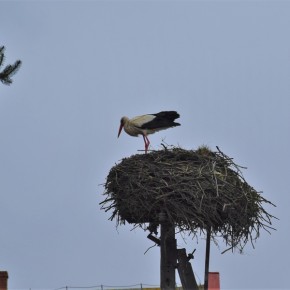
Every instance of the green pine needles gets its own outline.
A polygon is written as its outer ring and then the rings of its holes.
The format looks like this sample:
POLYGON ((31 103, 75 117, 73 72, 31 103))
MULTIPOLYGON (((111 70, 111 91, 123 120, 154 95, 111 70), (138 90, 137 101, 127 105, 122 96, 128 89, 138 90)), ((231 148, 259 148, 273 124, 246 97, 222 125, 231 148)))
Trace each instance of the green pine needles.
MULTIPOLYGON (((7 65, 2 71, 0 70, 0 80, 3 84, 8 85, 10 85, 13 81, 11 77, 18 71, 22 63, 21 60, 17 60, 13 65, 7 65)), ((0 46, 0 69, 4 64, 5 55, 4 54, 5 48, 4 46, 0 46)))

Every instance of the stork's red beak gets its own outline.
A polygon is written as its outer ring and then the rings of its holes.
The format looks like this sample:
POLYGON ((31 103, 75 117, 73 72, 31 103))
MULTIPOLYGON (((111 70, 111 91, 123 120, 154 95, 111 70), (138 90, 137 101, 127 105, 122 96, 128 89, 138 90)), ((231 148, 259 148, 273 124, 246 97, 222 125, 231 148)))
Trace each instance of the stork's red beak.
POLYGON ((119 137, 123 128, 123 124, 120 124, 118 135, 118 137, 119 137))

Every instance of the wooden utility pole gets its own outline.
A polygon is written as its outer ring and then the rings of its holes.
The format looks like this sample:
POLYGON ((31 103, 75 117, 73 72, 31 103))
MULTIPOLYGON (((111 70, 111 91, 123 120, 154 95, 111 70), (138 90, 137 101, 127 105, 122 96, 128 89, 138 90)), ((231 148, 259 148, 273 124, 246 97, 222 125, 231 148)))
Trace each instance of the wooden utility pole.
POLYGON ((206 244, 206 252, 205 263, 205 267, 204 284, 204 290, 208 290, 208 284, 209 268, 210 252, 210 244, 211 230, 209 227, 207 231, 206 244))
POLYGON ((161 290, 171 290, 175 289, 176 282, 175 277, 175 271, 177 264, 177 254, 176 245, 175 232, 175 228, 174 224, 171 224, 163 220, 160 225, 161 229, 160 246, 161 257, 160 270, 160 280, 161 290))
POLYGON ((183 247, 183 249, 179 249, 177 250, 178 262, 178 270, 183 290, 199 290, 192 268, 191 264, 188 257, 186 253, 186 251, 183 247))

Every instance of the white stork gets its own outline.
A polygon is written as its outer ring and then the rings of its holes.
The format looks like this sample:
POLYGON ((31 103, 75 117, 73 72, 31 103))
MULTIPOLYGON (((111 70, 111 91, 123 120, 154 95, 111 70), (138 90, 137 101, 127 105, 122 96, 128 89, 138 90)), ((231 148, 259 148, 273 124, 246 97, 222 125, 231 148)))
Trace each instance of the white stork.
POLYGON ((124 128, 125 132, 131 136, 137 137, 138 135, 142 135, 144 140, 145 146, 145 154, 147 152, 150 142, 147 135, 152 134, 158 131, 167 129, 171 127, 179 126, 181 125, 173 121, 181 116, 175 111, 163 111, 155 114, 149 114, 145 115, 137 116, 131 119, 125 116, 121 118, 118 136, 119 137, 123 128, 124 128))

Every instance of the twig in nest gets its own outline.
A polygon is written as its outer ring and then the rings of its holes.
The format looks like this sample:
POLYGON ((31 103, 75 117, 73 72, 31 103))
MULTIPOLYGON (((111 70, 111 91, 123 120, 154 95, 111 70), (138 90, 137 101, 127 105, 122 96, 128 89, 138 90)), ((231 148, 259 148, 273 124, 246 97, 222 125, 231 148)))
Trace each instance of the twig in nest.
POLYGON ((152 248, 157 246, 157 244, 155 244, 151 246, 144 252, 144 256, 151 248, 152 250, 152 248))

